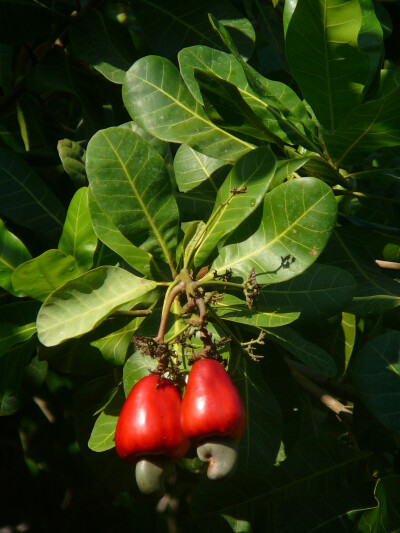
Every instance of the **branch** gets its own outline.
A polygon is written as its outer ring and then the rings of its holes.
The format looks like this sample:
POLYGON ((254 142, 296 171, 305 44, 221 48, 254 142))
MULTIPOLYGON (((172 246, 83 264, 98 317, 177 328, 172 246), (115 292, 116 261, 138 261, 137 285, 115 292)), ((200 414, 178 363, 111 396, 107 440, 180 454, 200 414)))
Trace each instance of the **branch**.
POLYGON ((150 309, 147 309, 143 310, 122 310, 116 311, 109 316, 113 317, 137 317, 146 316, 152 314, 152 310, 150 309))
POLYGON ((400 270, 400 263, 396 262, 387 261, 381 260, 375 260, 375 263, 381 268, 395 270, 400 270))
POLYGON ((186 287, 186 283, 182 281, 173 288, 170 292, 165 303, 161 320, 157 336, 154 339, 154 341, 160 343, 164 343, 164 338, 169 314, 172 304, 174 300, 181 292, 185 292, 186 287))

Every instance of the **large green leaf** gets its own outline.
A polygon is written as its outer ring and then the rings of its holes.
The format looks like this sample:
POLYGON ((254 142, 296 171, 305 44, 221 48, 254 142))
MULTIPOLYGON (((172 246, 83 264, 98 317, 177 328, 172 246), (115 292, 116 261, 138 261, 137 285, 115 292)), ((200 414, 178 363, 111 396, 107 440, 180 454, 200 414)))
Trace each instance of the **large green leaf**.
POLYGON ((292 73, 320 123, 328 130, 334 130, 340 125, 350 112, 361 100, 362 93, 370 72, 370 63, 368 55, 358 48, 358 37, 362 22, 362 13, 358 0, 350 0, 344 3, 339 0, 298 0, 296 7, 286 32, 286 56, 292 73))
POLYGON ((341 311, 351 300, 356 285, 353 276, 345 270, 333 266, 313 264, 304 273, 286 282, 270 285, 264 288, 257 299, 258 303, 275 307, 283 307, 294 312, 300 312, 303 319, 310 320, 317 320, 321 318, 331 316, 341 311))
MULTIPOLYGON (((346 445, 332 439, 324 438, 309 438, 299 442, 295 450, 263 479, 256 479, 239 472, 233 477, 218 484, 205 480, 197 487, 192 500, 192 510, 197 520, 201 521, 204 528, 218 521, 218 513, 257 523, 261 520, 264 528, 274 533, 301 531, 301 533, 306 533, 311 530, 302 528, 302 509, 295 509, 294 523, 290 529, 278 522, 286 515, 286 518, 294 519, 288 511, 297 498, 314 497, 314 508, 326 503, 334 507, 334 502, 344 490, 354 491, 354 486, 359 480, 359 464, 371 452, 356 452, 346 445), (278 513, 280 504, 283 508, 278 513)), ((344 510, 353 509, 348 501, 344 510)))
POLYGON ((321 181, 313 178, 302 178, 287 182, 274 189, 266 195, 262 211, 259 209, 240 226, 227 241, 227 245, 223 247, 219 256, 211 266, 211 272, 215 270, 222 275, 228 268, 235 274, 246 278, 254 267, 259 283, 265 284, 287 280, 301 273, 314 262, 326 245, 336 220, 337 205, 331 189, 321 181))
POLYGON ((119 267, 100 267, 88 272, 80 277, 69 282, 52 294, 41 307, 37 320, 38 334, 40 341, 46 346, 54 346, 68 339, 81 336, 95 327, 114 311, 128 303, 130 309, 136 305, 143 305, 145 309, 156 295, 153 291, 157 286, 155 282, 142 279, 120 268, 119 267))
POLYGON ((256 477, 264 477, 274 465, 279 449, 282 433, 282 415, 278 403, 268 387, 263 380, 259 368, 242 360, 243 368, 241 376, 234 378, 234 382, 237 387, 246 406, 247 412, 247 429, 239 444, 240 461, 239 470, 256 477))
POLYGON ((331 378, 335 377, 337 372, 336 366, 334 360, 325 350, 313 343, 306 340, 293 329, 286 326, 271 331, 267 331, 267 336, 274 342, 278 344, 304 364, 318 373, 324 376, 331 378))
POLYGON ((195 149, 209 156, 229 162, 237 160, 243 155, 253 149, 253 145, 236 137, 213 124, 205 113, 202 107, 194 98, 185 85, 177 69, 171 62, 164 58, 156 56, 148 56, 138 60, 127 73, 123 88, 123 96, 124 102, 130 114, 139 125, 156 137, 166 141, 182 143, 187 143, 195 149))
POLYGON ((362 21, 360 31, 358 37, 358 45, 361 50, 369 56, 370 62, 370 69, 369 78, 367 86, 371 84, 375 76, 379 71, 383 58, 384 47, 383 42, 383 29, 376 13, 373 0, 359 0, 362 13, 362 21))
POLYGON ((365 156, 381 148, 400 145, 400 69, 394 79, 395 88, 381 98, 363 103, 352 110, 347 119, 335 132, 324 135, 329 154, 338 167, 343 164, 352 164, 363 160, 365 156))
POLYGON ((384 311, 396 308, 400 305, 399 285, 396 281, 397 276, 394 271, 385 270, 378 267, 373 258, 369 257, 359 245, 363 243, 366 248, 371 247, 374 240, 373 232, 369 231, 369 236, 362 242, 358 233, 354 234, 347 228, 338 228, 334 233, 321 259, 325 263, 337 266, 352 274, 356 282, 356 288, 353 294, 353 300, 345 310, 363 316, 371 314, 379 314, 384 311))
POLYGON ((66 282, 79 276, 82 272, 75 260, 74 257, 65 255, 61 250, 50 249, 39 256, 22 264, 15 269, 12 275, 13 290, 20 291, 37 300, 44 301, 50 293, 62 286, 66 282))
POLYGON ((14 291, 12 283, 12 274, 16 267, 32 258, 31 255, 23 243, 12 233, 8 231, 3 221, 0 219, 0 286, 8 292, 17 296, 22 296, 23 294, 14 291))
POLYGON ((221 43, 209 24, 207 14, 212 11, 218 19, 223 19, 223 24, 233 30, 233 37, 241 53, 246 58, 250 57, 254 47, 255 33, 251 23, 229 2, 225 0, 221 0, 217 3, 212 0, 204 0, 200 3, 195 0, 130 0, 134 5, 135 15, 139 20, 146 37, 153 50, 157 53, 174 60, 177 54, 182 48, 195 44, 206 44, 213 47, 220 47, 221 43))
POLYGON ((356 529, 357 533, 381 533, 385 532, 392 533, 396 533, 399 531, 400 517, 400 475, 389 475, 377 480, 375 491, 375 496, 378 502, 378 506, 372 509, 365 511, 357 525, 356 529))
POLYGON ((91 268, 93 261, 93 257, 97 244, 97 237, 92 226, 88 206, 88 189, 82 186, 75 194, 70 203, 59 244, 59 249, 67 255, 73 256, 75 259, 80 271, 83 272, 91 268))
POLYGON ((311 120, 303 103, 291 88, 282 83, 266 79, 248 65, 245 72, 241 64, 236 58, 229 54, 203 46, 194 46, 181 51, 178 56, 181 73, 186 84, 193 95, 199 103, 203 103, 203 99, 198 82, 195 77, 195 69, 212 74, 233 84, 237 89, 244 100, 271 133, 289 144, 300 144, 315 151, 316 145, 312 143, 315 136, 315 126, 311 120))
POLYGON ((88 194, 89 204, 89 208, 92 224, 99 239, 111 249, 139 272, 148 277, 151 269, 157 267, 151 254, 142 249, 135 246, 124 236, 106 213, 98 206, 92 190, 89 186, 88 194))
POLYGON ((199 238, 194 257, 194 265, 197 267, 205 264, 210 255, 214 252, 219 241, 239 226, 262 202, 274 175, 276 164, 275 156, 269 147, 260 147, 241 158, 232 169, 217 193, 214 209, 206 226, 203 235, 199 238), (233 192, 241 190, 246 192, 239 194, 233 192))
POLYGON ((173 256, 177 243, 178 227, 178 211, 172 191, 170 179, 163 159, 141 136, 126 128, 117 127, 100 131, 90 140, 87 150, 87 159, 86 166, 91 189, 101 210, 105 211, 115 225, 128 240, 143 250, 161 258, 169 264, 174 274, 173 256))
POLYGON ((17 344, 23 343, 31 338, 36 332, 36 317, 40 305, 36 302, 27 300, 9 304, 0 307, 0 355, 7 353, 11 347, 17 344))
POLYGON ((256 327, 279 327, 290 323, 297 319, 300 313, 287 311, 276 306, 268 306, 257 303, 257 309, 255 310, 248 308, 245 301, 229 294, 224 294, 223 300, 218 302, 214 308, 217 315, 224 320, 250 325, 256 327))
POLYGON ((71 178, 75 186, 78 188, 86 185, 87 181, 86 177, 85 162, 85 151, 80 144, 68 139, 63 139, 58 141, 57 146, 58 153, 65 171, 71 178))
POLYGON ((39 177, 20 156, 4 148, 0 148, 0 213, 20 225, 28 228, 36 232, 45 239, 54 242, 60 235, 65 215, 65 210, 59 201, 39 177))
POLYGON ((353 383, 358 393, 367 407, 386 428, 400 435, 400 420, 398 414, 398 398, 400 394, 400 332, 394 331, 376 337, 370 341, 356 354, 351 373, 353 383))
MULTIPOLYGON (((187 192, 193 189, 208 179, 213 185, 212 173, 227 163, 224 161, 212 158, 198 152, 186 144, 182 144, 177 151, 174 160, 174 169, 175 177, 178 188, 181 192, 187 192)), ((216 193, 218 189, 214 183, 216 193)))
POLYGON ((131 65, 134 58, 134 47, 127 28, 121 24, 117 23, 106 17, 100 12, 96 10, 92 10, 74 18, 70 31, 71 44, 73 52, 82 60, 91 65, 109 80, 115 83, 123 84, 125 74, 131 65))

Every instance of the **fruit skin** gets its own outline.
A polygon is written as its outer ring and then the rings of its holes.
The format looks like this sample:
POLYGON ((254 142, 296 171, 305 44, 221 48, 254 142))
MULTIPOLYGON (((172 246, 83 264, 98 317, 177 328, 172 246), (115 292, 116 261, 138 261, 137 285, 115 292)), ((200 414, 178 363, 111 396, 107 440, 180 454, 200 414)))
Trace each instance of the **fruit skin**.
POLYGON ((159 380, 158 375, 149 375, 139 380, 131 390, 121 410, 115 433, 115 439, 116 451, 121 458, 134 464, 140 457, 157 456, 165 456, 175 460, 184 456, 189 447, 189 442, 183 433, 180 424, 180 417, 181 397, 179 391, 172 382, 167 379, 159 380))
POLYGON ((244 406, 237 390, 226 371, 218 361, 210 359, 202 359, 195 363, 190 372, 181 408, 181 424, 183 431, 187 437, 196 442, 212 437, 228 437, 235 441, 239 440, 245 432, 246 426, 246 415, 244 406))

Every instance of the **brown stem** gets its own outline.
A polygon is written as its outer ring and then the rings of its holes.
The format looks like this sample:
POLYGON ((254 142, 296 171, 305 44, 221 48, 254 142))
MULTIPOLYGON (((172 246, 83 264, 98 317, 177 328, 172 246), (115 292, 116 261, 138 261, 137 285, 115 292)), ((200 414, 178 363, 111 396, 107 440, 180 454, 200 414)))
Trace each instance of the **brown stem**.
POLYGON ((137 317, 146 316, 152 314, 152 310, 151 309, 147 309, 145 310, 122 310, 116 311, 109 316, 114 317, 119 317, 123 316, 128 317, 137 317))
POLYGON ((348 400, 353 401, 355 397, 355 392, 354 388, 350 385, 341 383, 337 381, 331 381, 327 378, 319 374, 301 363, 292 360, 285 356, 285 360, 289 367, 296 370, 300 372, 315 383, 323 386, 331 390, 337 395, 348 400))
POLYGON ((349 407, 346 406, 334 398, 323 389, 318 386, 305 376, 305 375, 293 368, 290 368, 292 374, 295 381, 306 391, 318 399, 327 407, 335 413, 341 421, 345 423, 347 426, 351 424, 352 420, 352 412, 349 407))
POLYGON ((173 288, 169 294, 166 301, 161 319, 159 328, 158 333, 154 340, 159 343, 164 343, 164 339, 169 313, 173 302, 176 297, 180 293, 185 291, 186 287, 186 283, 182 281, 173 288))
POLYGON ((396 262, 387 261, 379 260, 375 260, 375 263, 381 268, 395 270, 400 270, 400 263, 396 262))

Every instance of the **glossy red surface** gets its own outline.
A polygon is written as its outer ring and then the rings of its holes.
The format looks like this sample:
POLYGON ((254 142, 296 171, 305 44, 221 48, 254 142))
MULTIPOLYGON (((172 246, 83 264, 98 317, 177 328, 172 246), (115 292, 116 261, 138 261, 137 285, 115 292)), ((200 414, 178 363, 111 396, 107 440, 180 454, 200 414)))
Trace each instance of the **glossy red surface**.
POLYGON ((178 389, 168 379, 159 380, 158 376, 150 375, 138 381, 131 390, 121 410, 116 428, 115 437, 116 450, 119 456, 128 461, 133 462, 140 456, 163 455, 175 459, 182 457, 186 452, 189 446, 189 442, 183 433, 180 424, 180 415, 181 399, 178 389))
POLYGON ((189 376, 187 385, 181 408, 181 423, 184 433, 191 439, 198 441, 210 436, 226 436, 236 440, 240 439, 246 428, 246 414, 242 401, 236 388, 222 365, 217 360, 205 359, 196 362, 193 366, 189 376))

